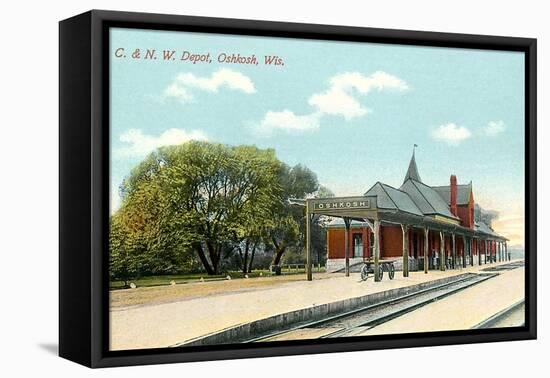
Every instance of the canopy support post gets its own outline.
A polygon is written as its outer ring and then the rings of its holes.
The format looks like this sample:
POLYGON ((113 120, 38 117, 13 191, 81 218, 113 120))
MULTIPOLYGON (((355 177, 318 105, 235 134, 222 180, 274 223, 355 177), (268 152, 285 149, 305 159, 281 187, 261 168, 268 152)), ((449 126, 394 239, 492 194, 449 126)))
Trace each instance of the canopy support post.
POLYGON ((350 273, 349 258, 349 236, 350 226, 351 220, 347 217, 343 217, 343 218, 345 225, 345 236, 344 241, 345 241, 344 245, 345 251, 345 277, 349 277, 350 273))
POLYGON ((443 232, 444 231, 440 231, 440 271, 445 271, 446 260, 445 241, 445 236, 443 232))
POLYGON ((307 281, 312 281, 312 267, 311 244, 311 221, 313 216, 309 211, 309 201, 306 201, 306 215, 305 219, 306 223, 306 271, 307 281))
POLYGON ((404 224, 401 224, 402 231, 403 237, 402 239, 403 243, 403 277, 408 277, 409 275, 409 229, 408 225, 404 224))
POLYGON ((427 274, 428 272, 428 266, 429 262, 428 258, 429 240, 429 229, 430 228, 426 227, 424 229, 424 273, 427 274))
POLYGON ((453 231, 451 238, 452 236, 452 269, 456 269, 456 245, 455 234, 453 231))
POLYGON ((374 221, 374 278, 375 282, 379 282, 380 280, 379 274, 380 266, 379 259, 380 261, 380 222, 378 219, 374 221))

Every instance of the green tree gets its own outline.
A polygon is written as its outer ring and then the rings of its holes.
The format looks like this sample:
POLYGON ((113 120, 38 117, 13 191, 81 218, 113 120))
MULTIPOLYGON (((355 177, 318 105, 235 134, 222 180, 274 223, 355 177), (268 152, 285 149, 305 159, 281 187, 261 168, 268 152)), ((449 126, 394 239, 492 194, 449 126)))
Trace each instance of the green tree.
POLYGON ((142 271, 143 250, 138 244, 136 240, 131 241, 126 231, 123 223, 118 215, 111 216, 109 242, 110 247, 109 264, 110 270, 109 270, 111 279, 116 280, 120 280, 124 282, 125 287, 129 286, 130 280, 137 278, 142 271))
POLYGON ((205 269, 210 274, 218 274, 220 262, 224 255, 224 251, 233 251, 232 245, 236 235, 242 235, 243 231, 262 221, 267 224, 271 209, 279 199, 280 186, 277 180, 281 169, 281 164, 276 158, 273 150, 261 150, 252 146, 239 146, 233 147, 203 142, 192 142, 181 145, 161 149, 166 158, 160 177, 168 202, 168 206, 172 219, 176 220, 179 229, 197 254, 205 269))
POLYGON ((121 187, 121 191, 123 200, 121 208, 111 218, 110 246, 111 266, 111 273, 113 277, 126 281, 144 274, 159 274, 174 273, 183 268, 191 266, 193 262, 189 245, 178 231, 168 210, 168 202, 158 179, 163 160, 159 154, 155 153, 149 156, 133 170, 131 174, 121 187))
POLYGON ((133 169, 120 188, 122 200, 121 208, 111 218, 111 275, 126 280, 145 274, 158 274, 191 269, 198 259, 208 274, 219 274, 222 261, 227 261, 237 253, 240 269, 245 273, 251 271, 256 251, 261 250, 263 256, 268 251, 273 251, 273 263, 277 265, 288 247, 300 249, 303 245, 302 239, 304 215, 302 208, 289 205, 288 198, 304 198, 316 195, 326 189, 319 186, 315 174, 301 164, 292 168, 280 162, 272 149, 263 150, 253 146, 233 146, 203 142, 190 142, 183 145, 163 147, 152 153, 133 169))
POLYGON ((290 247, 299 247, 303 239, 303 229, 305 225, 304 208, 289 204, 289 198, 298 198, 300 199, 310 197, 319 190, 319 185, 315 173, 305 166, 299 165, 292 167, 284 165, 279 178, 282 188, 281 196, 272 214, 273 224, 269 233, 268 240, 273 246, 274 250, 273 265, 279 265, 282 258, 286 250, 290 247))

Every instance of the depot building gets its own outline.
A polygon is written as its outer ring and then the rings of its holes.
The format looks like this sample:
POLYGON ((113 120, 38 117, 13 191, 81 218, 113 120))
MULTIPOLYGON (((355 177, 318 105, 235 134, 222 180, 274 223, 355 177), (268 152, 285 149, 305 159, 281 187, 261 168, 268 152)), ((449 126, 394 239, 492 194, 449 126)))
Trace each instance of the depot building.
POLYGON ((480 210, 475 205, 475 198, 471 181, 467 184, 458 184, 456 175, 450 175, 448 185, 440 186, 431 186, 423 182, 419 174, 414 151, 403 182, 399 189, 377 181, 363 196, 353 197, 344 197, 311 201, 309 211, 313 214, 325 214, 333 217, 327 228, 327 272, 359 271, 364 260, 373 258, 377 251, 379 259, 393 261, 396 269, 409 271, 434 269, 445 270, 506 260, 510 260, 505 237, 496 233, 489 225, 480 220, 480 210))

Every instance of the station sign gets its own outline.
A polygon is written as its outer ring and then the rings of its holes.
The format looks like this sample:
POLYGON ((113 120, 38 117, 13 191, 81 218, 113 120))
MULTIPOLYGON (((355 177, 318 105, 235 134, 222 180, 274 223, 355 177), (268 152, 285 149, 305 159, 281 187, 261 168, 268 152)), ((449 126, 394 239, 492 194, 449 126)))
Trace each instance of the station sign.
POLYGON ((319 199, 314 199, 310 200, 310 212, 336 212, 347 211, 368 210, 372 210, 376 208, 376 198, 372 196, 368 197, 360 196, 362 197, 338 197, 319 199))

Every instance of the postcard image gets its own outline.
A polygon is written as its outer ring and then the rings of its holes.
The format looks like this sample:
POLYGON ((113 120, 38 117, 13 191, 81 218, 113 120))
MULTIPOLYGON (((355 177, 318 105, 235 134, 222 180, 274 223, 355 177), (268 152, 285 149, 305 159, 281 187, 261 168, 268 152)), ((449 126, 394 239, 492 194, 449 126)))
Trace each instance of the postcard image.
POLYGON ((525 65, 524 52, 156 30, 115 27, 109 29, 109 162, 110 178, 109 255, 109 350, 118 351, 159 348, 357 337, 495 328, 519 327, 525 324, 525 174, 525 65))

